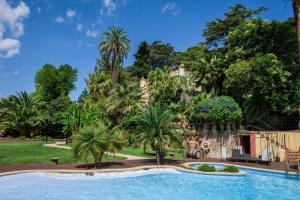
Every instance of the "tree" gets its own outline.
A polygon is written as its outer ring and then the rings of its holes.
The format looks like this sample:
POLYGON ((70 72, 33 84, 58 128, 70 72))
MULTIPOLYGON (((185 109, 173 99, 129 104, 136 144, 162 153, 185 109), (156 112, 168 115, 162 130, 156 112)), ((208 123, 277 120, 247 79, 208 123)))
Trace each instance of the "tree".
POLYGON ((60 96, 68 96, 70 92, 74 89, 75 89, 75 83, 77 79, 77 70, 72 68, 70 65, 62 65, 58 68, 55 68, 55 66, 49 64, 45 64, 41 69, 36 72, 35 79, 35 83, 37 92, 42 96, 45 101, 49 102, 59 97, 60 96))
POLYGON ((139 44, 138 49, 135 55, 134 54, 135 59, 134 64, 127 70, 134 76, 138 76, 136 77, 143 78, 141 77, 147 78, 148 73, 151 71, 150 60, 150 47, 146 41, 144 41, 139 44))
POLYGON ((118 68, 122 65, 124 60, 127 56, 129 51, 130 45, 130 41, 124 29, 119 28, 115 27, 111 27, 106 31, 104 32, 102 37, 101 38, 102 42, 100 43, 98 48, 100 52, 101 56, 109 61, 111 67, 112 79, 112 85, 113 89, 115 89, 118 81, 118 68))
POLYGON ((86 160, 89 155, 92 155, 94 159, 96 168, 99 168, 104 155, 108 152, 113 153, 118 149, 121 149, 123 145, 123 140, 119 133, 117 129, 111 129, 106 126, 101 122, 96 126, 90 126, 84 127, 80 129, 79 133, 75 134, 73 137, 72 151, 75 158, 76 159, 82 158, 86 160))
POLYGON ((173 46, 169 43, 164 44, 159 41, 156 41, 152 43, 150 47, 150 65, 152 69, 160 68, 161 69, 167 66, 169 67, 173 67, 175 63, 175 59, 176 53, 173 46))
POLYGON ((257 19, 253 19, 245 22, 230 32, 226 41, 227 55, 227 59, 230 63, 234 62, 238 59, 247 60, 252 57, 253 57, 258 53, 272 53, 276 55, 278 59, 282 60, 287 67, 291 70, 295 71, 294 67, 298 60, 297 48, 296 31, 293 18, 286 21, 281 22, 274 20, 270 22, 265 20, 257 19))
POLYGON ((111 77, 109 73, 105 71, 95 70, 94 73, 90 73, 89 76, 89 77, 86 81, 87 87, 89 91, 89 93, 94 100, 98 100, 100 99, 107 98, 108 97, 111 90, 112 84, 110 78, 111 77))
POLYGON ((171 114, 171 112, 162 108, 160 105, 156 105, 154 106, 150 106, 140 112, 133 120, 133 124, 137 125, 136 130, 137 128, 137 141, 141 144, 146 145, 150 145, 155 152, 156 152, 157 164, 164 164, 164 153, 167 146, 174 144, 181 144, 180 136, 177 127, 172 123, 175 118, 175 116, 171 114))
POLYGON ((128 82, 118 86, 117 90, 109 97, 108 101, 107 110, 107 114, 108 112, 110 116, 112 116, 115 122, 115 124, 119 124, 121 120, 126 113, 130 112, 133 107, 139 102, 141 95, 141 93, 136 85, 135 85, 128 83, 128 82))
POLYGON ((10 130, 18 131, 22 135, 26 137, 31 137, 31 133, 35 131, 38 126, 44 121, 44 114, 41 109, 43 103, 39 97, 33 95, 26 92, 19 92, 16 94, 4 99, 0 102, 0 110, 4 110, 4 113, 0 120, 0 126, 5 130, 9 129, 10 130))
POLYGON ((294 13, 295 22, 297 33, 297 37, 298 51, 299 63, 300 61, 300 0, 292 0, 293 9, 294 13))
POLYGON ((251 124, 263 121, 271 125, 276 125, 278 122, 278 115, 293 109, 289 106, 293 104, 289 99, 290 87, 294 84, 288 79, 292 74, 284 69, 284 65, 279 61, 275 55, 271 54, 259 54, 247 61, 238 61, 234 64, 230 65, 229 69, 225 70, 226 78, 224 85, 226 89, 226 93, 232 96, 242 105, 246 120, 246 123, 251 124))
POLYGON ((175 101, 175 102, 180 100, 179 82, 176 77, 170 75, 171 71, 168 67, 163 69, 157 68, 157 69, 150 72, 148 76, 148 88, 152 104, 153 103, 158 103, 164 105, 169 105, 170 103, 175 101))
POLYGON ((261 7, 261 8, 254 10, 248 9, 244 6, 240 4, 237 4, 231 7, 230 6, 230 11, 225 13, 225 17, 226 18, 222 19, 217 18, 217 19, 211 22, 207 23, 206 28, 204 31, 203 35, 206 39, 206 40, 205 44, 210 47, 216 47, 221 46, 224 44, 227 37, 230 31, 242 24, 247 20, 248 20, 254 17, 253 16, 257 15, 266 10, 266 8, 261 7))

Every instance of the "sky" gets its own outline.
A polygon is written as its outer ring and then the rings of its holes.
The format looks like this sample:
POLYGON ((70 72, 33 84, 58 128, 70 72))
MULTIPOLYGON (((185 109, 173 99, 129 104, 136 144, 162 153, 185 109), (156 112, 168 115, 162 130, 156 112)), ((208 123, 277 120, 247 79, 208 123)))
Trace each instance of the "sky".
POLYGON ((162 0, 26 0, 22 1, 16 0, 0 0, 0 98, 14 94, 19 91, 33 92, 35 90, 34 77, 37 70, 47 63, 57 66, 64 64, 69 64, 78 69, 78 79, 76 83, 76 89, 69 95, 75 101, 85 87, 85 80, 94 68, 96 60, 100 55, 97 49, 102 32, 111 26, 117 26, 125 29, 131 41, 131 47, 128 57, 125 62, 124 66, 130 66, 134 60, 133 56, 140 42, 145 40, 150 43, 157 40, 174 45, 177 51, 182 51, 203 41, 202 34, 206 24, 216 18, 222 18, 230 6, 240 3, 252 9, 263 6, 269 9, 261 15, 261 18, 270 20, 274 19, 283 20, 293 16, 291 3, 287 0, 162 0))

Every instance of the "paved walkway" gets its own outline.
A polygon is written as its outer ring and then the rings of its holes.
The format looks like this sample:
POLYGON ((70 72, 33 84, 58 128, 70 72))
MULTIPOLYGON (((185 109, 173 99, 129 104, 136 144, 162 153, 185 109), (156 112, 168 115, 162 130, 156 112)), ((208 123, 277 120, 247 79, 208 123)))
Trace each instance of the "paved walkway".
MULTIPOLYGON (((134 160, 147 159, 144 157, 136 156, 124 154, 117 153, 113 154, 109 153, 109 155, 120 157, 123 157, 127 159, 128 160, 134 160)), ((67 149, 71 149, 71 147, 67 146, 65 146, 65 142, 55 142, 57 143, 49 144, 45 144, 44 146, 52 148, 58 148, 67 149)))

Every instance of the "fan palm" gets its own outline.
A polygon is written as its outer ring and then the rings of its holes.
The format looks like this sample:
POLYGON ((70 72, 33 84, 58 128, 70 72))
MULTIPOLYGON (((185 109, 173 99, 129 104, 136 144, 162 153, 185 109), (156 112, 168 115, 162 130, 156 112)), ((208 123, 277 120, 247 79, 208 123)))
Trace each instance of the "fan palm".
POLYGON ((4 111, 0 121, 2 129, 10 129, 15 130, 19 132, 29 138, 31 132, 41 124, 45 118, 43 117, 45 116, 41 110, 41 107, 43 103, 40 99, 32 94, 28 94, 27 92, 20 92, 16 94, 18 95, 13 95, 8 98, 2 100, 0 104, 0 110, 4 111))
POLYGON ((114 153, 117 149, 121 149, 123 145, 123 140, 120 134, 116 128, 110 129, 101 122, 100 122, 98 126, 89 126, 81 128, 79 132, 73 136, 73 141, 72 148, 73 156, 77 159, 82 158, 86 160, 89 155, 92 155, 94 159, 96 168, 99 168, 103 157, 107 152, 114 153))
POLYGON ((132 109, 132 107, 138 103, 140 99, 141 95, 141 93, 136 85, 130 85, 130 84, 126 82, 122 85, 121 86, 120 84, 115 93, 111 96, 109 100, 108 99, 107 111, 110 115, 114 115, 117 122, 118 123, 122 117, 132 109))
POLYGON ((166 147, 173 144, 181 144, 180 136, 177 127, 172 123, 175 118, 175 116, 171 114, 169 110, 164 109, 158 105, 153 106, 146 107, 146 110, 141 111, 133 120, 136 125, 137 123, 137 141, 144 145, 150 145, 155 152, 156 152, 157 164, 164 164, 164 152, 166 147))
POLYGON ((127 56, 130 48, 130 41, 125 30, 120 28, 115 27, 111 27, 108 29, 109 30, 104 32, 102 37, 101 38, 102 42, 100 44, 98 48, 102 57, 108 60, 111 66, 112 80, 112 84, 113 88, 115 90, 118 79, 118 68, 122 65, 124 60, 127 56))

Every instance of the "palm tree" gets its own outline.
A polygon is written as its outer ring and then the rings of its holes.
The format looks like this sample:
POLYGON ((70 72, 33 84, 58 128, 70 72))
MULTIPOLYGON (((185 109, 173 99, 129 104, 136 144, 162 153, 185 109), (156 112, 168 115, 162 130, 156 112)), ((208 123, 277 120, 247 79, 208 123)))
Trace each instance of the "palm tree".
POLYGON ((33 95, 26 92, 20 92, 16 94, 18 95, 13 95, 5 99, 0 102, 0 110, 5 111, 0 121, 1 127, 4 129, 9 129, 18 131, 21 134, 27 136, 25 137, 30 137, 30 133, 39 127, 44 120, 45 116, 41 109, 43 104, 39 97, 33 95))
POLYGON ((298 51, 298 56, 300 61, 300 0, 292 0, 294 14, 295 20, 296 29, 297 33, 298 51))
POLYGON ((118 68, 122 65, 124 60, 127 56, 130 48, 130 41, 128 37, 126 32, 123 29, 115 27, 111 27, 106 31, 104 32, 102 37, 101 38, 102 42, 100 44, 98 48, 102 57, 108 60, 111 66, 112 80, 112 84, 114 90, 118 81, 118 68))
POLYGON ((156 153, 157 164, 164 164, 164 153, 166 147, 175 143, 180 145, 181 142, 178 130, 174 123, 172 123, 175 118, 175 116, 171 114, 169 110, 164 109, 158 105, 150 106, 145 109, 138 114, 133 120, 136 125, 137 123, 137 141, 144 145, 150 145, 156 153))
POLYGON ((73 141, 72 148, 73 156, 77 159, 82 158, 86 160, 89 155, 92 155, 94 159, 96 168, 99 168, 102 160, 106 152, 115 153, 116 149, 121 149, 123 145, 123 140, 120 134, 116 128, 111 129, 105 126, 103 122, 99 122, 98 126, 89 126, 81 128, 79 132, 73 136, 73 141))
POLYGON ((139 101, 141 96, 141 92, 139 90, 138 86, 126 82, 123 84, 118 86, 118 87, 115 93, 109 98, 107 106, 107 112, 111 115, 113 115, 117 123, 119 123, 121 118, 132 109, 133 106, 138 104, 139 101))

